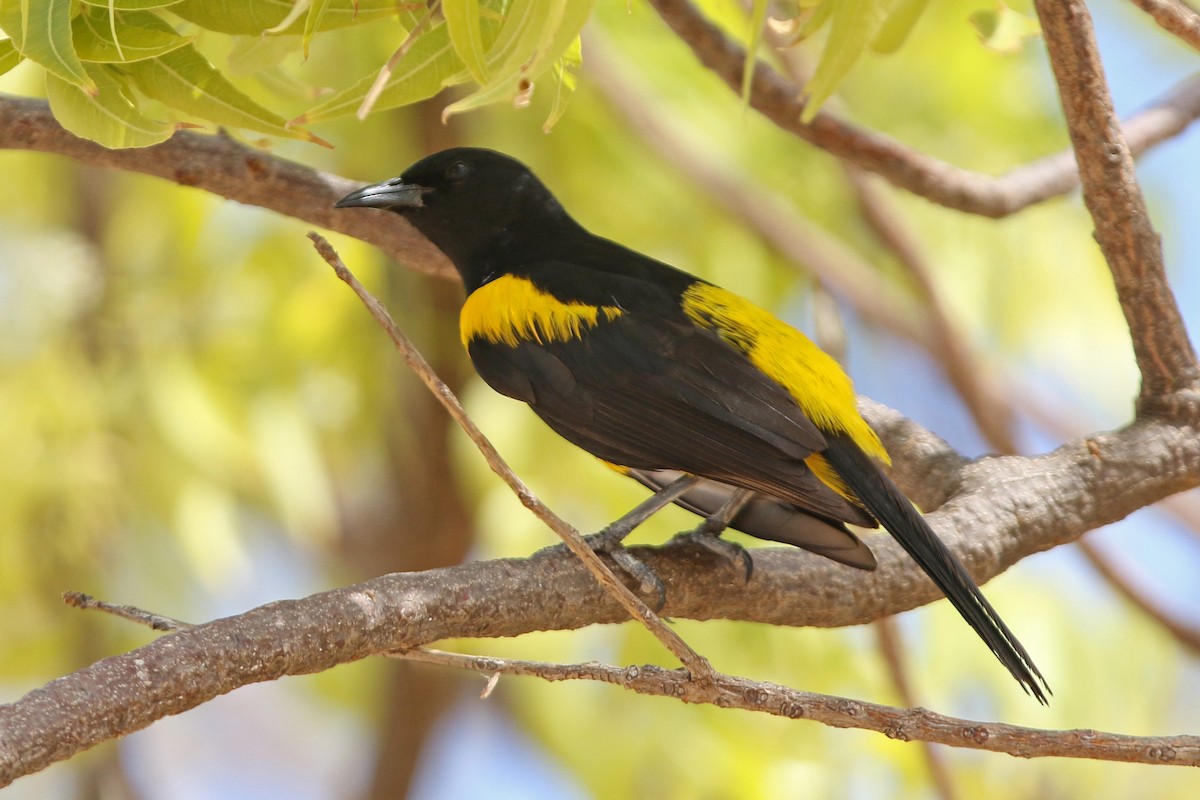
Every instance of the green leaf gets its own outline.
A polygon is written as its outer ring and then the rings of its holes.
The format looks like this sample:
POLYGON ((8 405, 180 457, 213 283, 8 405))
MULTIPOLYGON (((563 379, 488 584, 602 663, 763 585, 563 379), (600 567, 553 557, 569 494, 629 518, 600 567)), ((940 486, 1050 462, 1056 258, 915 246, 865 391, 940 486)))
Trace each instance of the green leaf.
POLYGON ((825 0, 833 5, 830 31, 819 62, 806 87, 808 98, 800 119, 804 122, 810 122, 817 114, 821 105, 837 88, 879 30, 891 9, 895 0, 825 0))
POLYGON ((802 41, 812 36, 828 22, 836 5, 836 0, 825 0, 814 7, 804 11, 805 17, 799 30, 796 34, 796 41, 802 41))
POLYGON ((86 8, 73 22, 73 36, 80 59, 89 62, 131 62, 159 56, 188 44, 196 38, 180 36, 154 14, 147 12, 128 12, 121 15, 118 29, 119 39, 113 39, 113 30, 108 13, 97 8, 86 8))
POLYGON ((297 24, 302 15, 306 17, 311 4, 309 0, 294 0, 288 13, 282 21, 263 32, 269 34, 281 34, 297 24))
POLYGON ((314 35, 321 27, 325 13, 329 6, 330 0, 312 0, 306 15, 302 39, 302 48, 303 58, 307 60, 311 40, 314 35))
POLYGON ((270 135, 304 140, 328 146, 325 142, 303 128, 290 127, 283 118, 260 105, 236 88, 190 44, 156 58, 130 63, 125 67, 133 78, 138 89, 148 96, 184 113, 221 125, 249 129, 270 135))
MULTIPOLYGON (((292 14, 297 4, 294 0, 225 0, 218 2, 211 0, 183 0, 170 8, 173 13, 208 30, 216 32, 249 35, 258 35, 270 30, 279 33, 298 34, 303 32, 308 21, 295 14, 286 30, 274 30, 292 14)), ((396 16, 398 8, 404 5, 396 0, 329 0, 319 15, 319 23, 314 30, 324 31, 396 16)))
POLYGON ((23 56, 37 63, 56 76, 89 92, 98 91, 96 86, 77 55, 72 41, 71 0, 8 0, 0 4, 0 25, 23 56))
POLYGON ((119 11, 127 11, 148 10, 164 8, 177 4, 182 0, 82 0, 82 4, 106 10, 119 11))
POLYGON ((479 0, 443 0, 441 7, 450 39, 458 55, 474 79, 481 84, 487 83, 488 70, 484 50, 479 0))
POLYGON ((510 6, 499 35, 488 57, 492 77, 473 93, 443 109, 443 118, 496 102, 520 100, 528 95, 538 77, 567 51, 590 16, 594 2, 589 0, 516 0, 510 6))
POLYGON ((565 112, 567 106, 577 86, 578 77, 577 71, 582 62, 581 38, 576 36, 575 41, 555 64, 553 68, 556 81, 556 89, 551 111, 543 126, 543 131, 548 134, 565 112))
MULTIPOLYGON (((451 78, 461 72, 462 64, 451 43, 444 22, 438 22, 418 38, 396 65, 386 86, 376 101, 374 108, 380 110, 401 106, 429 98, 446 86, 451 78)), ((354 84, 292 121, 295 124, 307 124, 356 113, 376 80, 377 69, 354 84)))
POLYGON ((5 74, 21 62, 23 57, 11 40, 6 39, 0 42, 0 75, 5 74))
POLYGON ((896 52, 908 37, 915 25, 926 9, 930 0, 900 0, 895 8, 887 18, 871 43, 871 48, 876 52, 883 54, 888 54, 896 52))
POLYGON ((63 127, 77 136, 92 140, 110 149, 143 147, 159 143, 170 137, 177 128, 174 124, 155 121, 144 116, 132 100, 127 88, 113 69, 100 65, 84 67, 88 74, 90 83, 96 87, 95 94, 86 92, 77 85, 62 79, 52 72, 46 72, 46 88, 50 107, 56 119, 63 127))

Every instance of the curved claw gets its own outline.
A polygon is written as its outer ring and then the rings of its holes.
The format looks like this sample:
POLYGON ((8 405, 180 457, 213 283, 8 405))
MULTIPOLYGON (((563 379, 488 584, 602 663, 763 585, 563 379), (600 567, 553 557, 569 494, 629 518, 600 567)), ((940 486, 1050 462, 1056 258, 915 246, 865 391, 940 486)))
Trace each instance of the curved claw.
POLYGON ((665 585, 646 565, 632 555, 621 543, 621 539, 606 535, 609 531, 606 530, 585 538, 593 550, 610 556, 618 568, 637 583, 639 594, 645 597, 652 597, 656 600, 649 606, 657 613, 665 606, 667 598, 665 585))
POLYGON ((706 549, 723 560, 732 563, 741 562, 745 582, 749 582, 753 574, 754 566, 752 556, 748 550, 740 545, 722 538, 711 530, 707 521, 694 530, 678 534, 673 538, 672 542, 684 542, 698 545, 706 549))

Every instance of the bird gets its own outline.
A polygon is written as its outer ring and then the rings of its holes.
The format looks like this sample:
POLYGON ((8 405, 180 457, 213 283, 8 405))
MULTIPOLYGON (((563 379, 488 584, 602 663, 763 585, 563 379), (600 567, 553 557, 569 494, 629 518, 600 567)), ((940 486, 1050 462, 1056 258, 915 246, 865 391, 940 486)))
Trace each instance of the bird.
POLYGON ((398 214, 449 257, 467 292, 459 317, 461 339, 479 376, 497 392, 525 403, 558 435, 657 492, 599 536, 603 545, 615 553, 628 530, 671 501, 706 518, 698 530, 709 538, 728 526, 760 538, 801 547, 854 568, 873 571, 877 564, 868 546, 846 526, 886 529, 931 579, 1027 693, 1046 705, 1050 687, 1028 654, 962 565, 881 467, 890 463, 885 446, 858 410, 852 382, 836 361, 798 330, 735 293, 591 232, 576 221, 538 177, 520 161, 490 149, 458 147, 428 155, 391 180, 363 187, 340 199, 334 207, 383 209, 398 214))

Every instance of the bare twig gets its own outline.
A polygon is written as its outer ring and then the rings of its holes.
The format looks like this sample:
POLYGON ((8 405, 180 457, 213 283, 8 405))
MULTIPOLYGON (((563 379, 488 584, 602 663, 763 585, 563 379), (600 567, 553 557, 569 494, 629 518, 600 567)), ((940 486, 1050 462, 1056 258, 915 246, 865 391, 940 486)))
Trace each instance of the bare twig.
POLYGON ((1188 766, 1200 765, 1200 736, 1137 737, 1090 730, 1055 731, 996 723, 987 723, 945 716, 921 708, 902 709, 849 699, 799 691, 781 685, 722 675, 710 691, 698 691, 684 673, 653 666, 616 667, 593 662, 563 665, 531 661, 454 654, 443 651, 413 650, 394 653, 395 657, 469 670, 489 675, 502 674, 535 676, 548 681, 583 680, 607 683, 645 695, 675 697, 687 703, 704 703, 785 717, 811 719, 833 727, 872 730, 901 741, 919 740, 959 747, 1006 753, 1020 758, 1049 757, 1089 758, 1115 762, 1164 763, 1188 766))
POLYGON ((1176 36, 1196 50, 1200 50, 1200 13, 1180 0, 1131 0, 1134 4, 1151 16, 1160 27, 1176 36))
POLYGON ((1137 181, 1131 152, 1117 121, 1096 44, 1089 14, 1082 0, 1035 0, 1080 172, 1084 199, 1095 223, 1095 236, 1108 263, 1131 335, 1142 384, 1138 404, 1139 412, 1196 417, 1200 412, 1200 368, 1166 275, 1161 242, 1153 228, 1137 181))
POLYGON ((309 232, 309 236, 318 252, 331 266, 339 278, 353 290, 388 335, 406 362, 447 410, 480 451, 489 467, 509 486, 525 506, 557 534, 602 586, 684 664, 694 679, 701 681, 711 681, 715 675, 710 664, 689 646, 613 574, 577 530, 547 507, 508 466, 490 442, 469 417, 449 387, 440 379, 411 342, 398 328, 382 304, 367 291, 344 264, 328 241, 315 232, 309 232))
POLYGON ((84 610, 96 610, 146 626, 156 631, 171 632, 191 628, 192 624, 173 618, 147 611, 131 605, 118 605, 99 600, 82 592, 69 591, 63 593, 63 600, 67 605, 84 610))
MULTIPOLYGON (((966 170, 914 150, 885 135, 852 124, 824 110, 809 123, 799 122, 803 107, 799 88, 762 61, 755 66, 750 95, 750 105, 779 127, 830 153, 882 176, 898 186, 947 207, 994 218, 1007 216, 1048 198, 1070 192, 1079 185, 1073 152, 1051 155, 995 177, 966 170)), ((702 16, 688 0, 650 0, 658 13, 704 64, 736 92, 740 92, 746 55, 744 49, 702 16)), ((1127 122, 1125 132, 1133 152, 1139 154, 1165 139, 1178 135, 1200 115, 1200 76, 1190 78, 1127 122)))

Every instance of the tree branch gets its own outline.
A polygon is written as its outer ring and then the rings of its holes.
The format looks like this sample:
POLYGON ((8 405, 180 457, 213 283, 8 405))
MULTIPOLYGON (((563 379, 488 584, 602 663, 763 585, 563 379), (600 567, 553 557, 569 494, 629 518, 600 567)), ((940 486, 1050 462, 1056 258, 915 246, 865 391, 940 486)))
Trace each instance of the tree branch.
POLYGON ((1087 9, 1082 0, 1034 0, 1081 174, 1084 200, 1095 222, 1095 236, 1111 270, 1122 309, 1131 332, 1134 352, 1142 378, 1138 412, 1178 415, 1187 412, 1178 405, 1190 404, 1193 417, 1200 406, 1200 367, 1166 276, 1161 242, 1152 225, 1136 178, 1132 156, 1114 112, 1087 9))
POLYGON ((678 698, 684 702, 755 711, 794 719, 808 718, 833 727, 872 730, 902 741, 920 741, 1004 753, 1025 758, 1053 756, 1189 766, 1200 765, 1200 736, 1138 737, 1087 730, 1055 731, 996 723, 984 723, 945 716, 921 708, 902 709, 844 698, 799 691, 776 684, 722 676, 711 690, 697 689, 682 673, 651 666, 617 667, 596 663, 562 665, 433 651, 417 650, 394 654, 398 658, 455 667, 493 675, 503 674, 536 676, 548 681, 585 680, 611 684, 643 694, 678 698))
POLYGON ((226 136, 211 136, 181 130, 163 143, 146 148, 110 150, 70 134, 57 123, 45 101, 0 95, 0 149, 31 150, 65 155, 86 164, 155 176, 249 205, 255 205, 372 243, 397 261, 416 271, 448 277, 457 276, 446 257, 407 223, 379 224, 388 212, 370 210, 352 215, 333 210, 334 202, 361 184, 252 148, 226 136))
MULTIPOLYGON (((1069 151, 1048 156, 996 177, 960 168, 912 149, 887 136, 855 125, 823 109, 809 124, 799 122, 804 107, 800 89, 760 60, 755 66, 749 100, 751 106, 777 126, 834 155, 884 177, 892 183, 940 205, 993 218, 1002 218, 1049 198, 1068 193, 1080 185, 1073 154, 1069 151)), ((746 51, 705 18, 686 0, 649 0, 664 20, 692 50, 701 62, 735 91, 740 94, 746 51)), ((1200 115, 1200 75, 1188 79, 1126 123, 1125 134, 1133 152, 1139 155, 1154 145, 1181 132, 1200 115)))
MULTIPOLYGON (((110 738, 115 738, 250 683, 314 672, 376 654, 414 648, 445 638, 513 636, 536 630, 563 630, 628 619, 627 613, 561 545, 526 558, 475 563, 418 573, 394 574, 300 600, 281 601, 167 636, 133 652, 103 660, 0 707, 0 786, 110 738)), ((991 457, 963 466, 957 483, 963 490, 927 518, 981 583, 1031 553, 1077 538, 1087 530, 1114 521, 1157 499, 1200 484, 1200 437, 1151 417, 1122 430, 1079 440, 1038 458, 991 457)), ((700 547, 679 543, 633 551, 662 580, 668 595, 663 615, 696 619, 723 618, 792 626, 841 626, 865 623, 934 600, 939 594, 930 581, 915 577, 908 558, 892 538, 875 537, 871 544, 879 562, 878 572, 865 574, 794 549, 754 549, 754 574, 744 585, 741 571, 700 547)), ((1181 755, 1163 750, 1156 759, 1178 764, 1181 755)))

